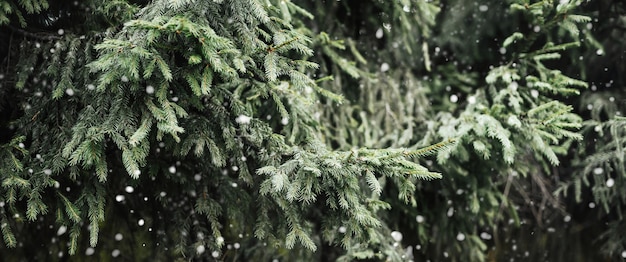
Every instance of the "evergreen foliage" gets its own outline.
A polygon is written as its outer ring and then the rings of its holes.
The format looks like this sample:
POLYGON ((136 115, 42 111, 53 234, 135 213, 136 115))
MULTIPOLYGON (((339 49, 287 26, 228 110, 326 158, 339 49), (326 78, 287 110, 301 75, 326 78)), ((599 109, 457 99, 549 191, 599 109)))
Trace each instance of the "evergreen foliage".
MULTIPOLYGON (((0 220, 4 246, 0 248, 2 260, 18 260, 118 258, 135 261, 224 260, 344 261, 365 260, 496 261, 520 257, 533 260, 615 259, 626 257, 622 208, 626 201, 624 159, 626 140, 623 94, 608 88, 626 83, 622 78, 611 79, 604 92, 595 92, 601 80, 593 68, 599 55, 619 54, 625 50, 607 35, 623 40, 623 3, 605 10, 610 0, 530 1, 526 0, 436 1, 406 0, 393 1, 177 0, 131 1, 0 1, 1 50, 0 63, 0 220), (592 234, 595 244, 574 254, 562 246, 589 244, 570 239, 572 235, 592 234), (599 22, 599 9, 620 18, 599 22), (581 211, 590 201, 602 208, 581 211)), ((609 67, 623 73, 623 63, 609 67)))

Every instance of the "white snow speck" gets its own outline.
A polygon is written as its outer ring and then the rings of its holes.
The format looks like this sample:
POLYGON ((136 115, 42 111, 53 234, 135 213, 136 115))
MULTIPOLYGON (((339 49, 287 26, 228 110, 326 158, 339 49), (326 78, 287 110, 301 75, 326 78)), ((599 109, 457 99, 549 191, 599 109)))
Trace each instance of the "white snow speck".
POLYGON ((219 253, 218 251, 213 251, 211 255, 213 256, 211 257, 218 258, 220 254, 219 253))
POLYGON ((204 245, 200 245, 196 247, 196 253, 199 254, 199 255, 204 253, 205 251, 206 250, 204 245))
POLYGON ((217 245, 222 245, 224 242, 224 238, 220 236, 220 238, 219 236, 216 240, 217 245))
POLYGON ((480 5, 479 7, 479 11, 484 12, 488 11, 488 9, 489 9, 487 5, 480 5))
POLYGON ((234 188, 238 187, 238 184, 234 182, 230 185, 234 188))
POLYGON ((134 176, 139 176, 141 173, 141 171, 139 170, 134 170, 133 173, 134 176))
POLYGON ((94 90, 95 88, 96 87, 92 84, 88 84, 87 87, 88 90, 94 90))
POLYGON ((534 89, 530 91, 531 95, 533 98, 537 98, 539 96, 539 92, 536 90, 534 89))
POLYGON ((67 88, 65 91, 65 93, 69 96, 73 96, 74 94, 74 90, 70 88, 67 88))
POLYGON ((391 231, 391 237, 392 237, 394 241, 399 242, 403 239, 403 237, 402 233, 401 233, 397 231, 393 231, 392 233, 391 231))
POLYGON ((600 56, 604 54, 604 51, 602 49, 598 49, 596 52, 597 55, 600 56))
POLYGON ((474 96, 469 96, 467 100, 469 104, 473 104, 476 103, 476 97, 474 96))
POLYGON ((341 226, 338 228, 338 232, 342 233, 342 234, 346 232, 346 227, 345 226, 341 226))
POLYGON ((410 12, 410 7, 408 5, 404 5, 403 7, 403 11, 406 12, 410 12))
POLYGON ((606 186, 610 188, 611 187, 613 187, 615 182, 613 178, 609 178, 606 182, 606 186))
POLYGON ((380 68, 381 72, 385 72, 389 70, 390 68, 388 63, 383 63, 380 68))
POLYGON ((60 226, 58 230, 57 231, 57 236, 60 236, 64 234, 65 232, 66 234, 67 228, 66 226, 60 226))
POLYGON ((465 239, 465 235, 462 233, 458 233, 456 237, 457 240, 460 241, 464 241, 465 239))
POLYGON ((127 76, 122 76, 121 79, 122 82, 128 82, 129 80, 127 76))
POLYGON ((145 223, 144 219, 139 219, 138 221, 138 225, 141 226, 143 226, 145 223))
POLYGON ((117 202, 121 202, 125 200, 125 196, 121 195, 117 195, 115 198, 115 199, 117 202))
POLYGON ((603 173, 603 168, 601 167, 597 167, 593 169, 593 173, 596 175, 599 175, 603 173))
POLYGON ((173 174, 176 173, 176 167, 174 166, 170 166, 168 170, 169 172, 173 174))
POLYGON ((85 252, 85 255, 90 256, 94 254, 95 253, 95 249, 92 247, 88 247, 85 252))
POLYGON ((623 251, 621 254, 622 257, 625 258, 626 258, 626 251, 623 251))
POLYGON ((596 204, 593 202, 591 202, 588 204, 589 208, 593 208, 591 209, 595 208, 596 204))
POLYGON ((235 249, 239 249, 240 247, 240 243, 234 243, 233 246, 235 249))
POLYGON ((454 103, 458 102, 459 99, 457 95, 454 94, 449 97, 451 98, 449 98, 452 103, 454 103))
POLYGON ((416 220, 418 223, 422 223, 426 220, 425 219, 423 216, 419 215, 416 216, 416 220))
POLYGON ((51 175, 52 174, 52 170, 48 169, 44 169, 43 172, 45 175, 51 175))
POLYGON ((235 120, 237 123, 242 124, 249 124, 251 119, 251 117, 243 115, 239 115, 235 120))
POLYGON ((454 208, 452 207, 450 207, 447 212, 447 216, 450 217, 452 217, 454 213, 454 208))
POLYGON ((63 35, 64 33, 64 29, 58 29, 57 33, 60 35, 63 35))
POLYGON ((195 174, 194 177, 195 182, 196 181, 200 181, 201 179, 201 175, 199 174, 195 174))
POLYGON ((149 85, 146 87, 146 93, 149 94, 153 94, 155 90, 153 86, 149 85))
POLYGON ((489 233, 485 232, 482 232, 480 235, 481 238, 486 240, 490 240, 492 237, 489 233))
POLYGON ((134 192, 134 188, 131 186, 127 186, 126 185, 125 190, 127 193, 132 193, 134 192))
POLYGON ((567 215, 563 218, 564 223, 565 222, 570 222, 571 220, 571 216, 567 215))
POLYGON ((281 119, 281 124, 283 125, 287 125, 289 123, 289 119, 286 117, 285 117, 281 119))
POLYGON ((123 235, 121 233, 117 233, 114 237, 115 240, 117 241, 121 241, 123 239, 123 235))
POLYGON ((120 250, 116 249, 114 250, 113 250, 111 254, 113 258, 114 257, 118 257, 120 254, 121 253, 120 250))
POLYGON ((380 28, 376 31, 375 36, 377 39, 381 39, 383 37, 384 33, 382 28, 380 28))

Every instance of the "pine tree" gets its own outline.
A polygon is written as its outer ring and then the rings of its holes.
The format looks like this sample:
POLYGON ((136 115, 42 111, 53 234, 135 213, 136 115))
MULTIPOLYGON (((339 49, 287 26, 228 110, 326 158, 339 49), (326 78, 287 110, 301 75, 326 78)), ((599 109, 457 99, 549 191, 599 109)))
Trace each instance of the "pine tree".
POLYGON ((186 0, 57 2, 28 0, 0 2, 1 47, 0 68, 0 220, 3 238, 3 260, 86 259, 93 257, 151 261, 194 260, 380 260, 487 261, 514 258, 565 260, 588 258, 619 258, 625 242, 620 235, 624 195, 624 118, 619 116, 623 105, 614 105, 622 96, 608 91, 601 99, 585 90, 593 79, 591 64, 578 62, 579 57, 595 56, 616 45, 590 29, 600 7, 583 1, 426 1, 416 0, 382 1, 186 0), (559 245, 584 245, 567 237, 589 232, 603 244, 572 254, 559 245), (576 209, 590 198, 602 207, 593 216, 577 216, 576 209), (604 233, 576 227, 608 220, 604 233), (591 116, 574 107, 593 103, 591 116), (584 146, 588 138, 596 137, 600 143, 584 146))

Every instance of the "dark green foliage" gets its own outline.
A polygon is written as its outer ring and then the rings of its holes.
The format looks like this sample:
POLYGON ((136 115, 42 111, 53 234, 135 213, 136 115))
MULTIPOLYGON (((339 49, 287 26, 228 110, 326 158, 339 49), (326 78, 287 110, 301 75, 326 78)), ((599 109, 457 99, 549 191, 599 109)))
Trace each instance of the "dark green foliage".
POLYGON ((613 89, 623 87, 623 64, 603 60, 597 57, 622 54, 618 39, 623 40, 623 4, 610 1, 493 1, 312 1, 250 0, 89 1, 0 1, 1 42, 0 75, 0 218, 4 246, 0 250, 4 260, 40 260, 45 258, 98 259, 146 260, 339 261, 367 260, 496 261, 512 259, 565 261, 620 258, 624 256, 623 207, 626 201, 624 159, 626 141, 623 94, 613 89), (616 71, 612 76, 596 71, 596 63, 616 71), (588 247, 572 252, 562 246, 588 247), (615 17, 604 21, 599 11, 615 17))

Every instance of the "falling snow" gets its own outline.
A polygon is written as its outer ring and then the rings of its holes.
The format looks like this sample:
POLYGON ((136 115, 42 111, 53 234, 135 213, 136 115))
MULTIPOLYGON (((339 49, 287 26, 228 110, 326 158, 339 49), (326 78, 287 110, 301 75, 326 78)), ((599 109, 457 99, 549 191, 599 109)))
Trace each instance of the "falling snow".
POLYGON ((566 215, 563 220, 565 223, 566 221, 566 223, 571 221, 571 216, 567 215, 566 215))
POLYGON ((389 70, 390 68, 389 64, 387 63, 382 63, 380 68, 381 72, 385 72, 389 70))
POLYGON ((199 255, 204 253, 205 251, 206 250, 204 245, 200 245, 196 247, 196 253, 199 254, 199 255))
POLYGON ((469 96, 467 100, 469 104, 473 104, 476 103, 476 97, 474 96, 469 96))
POLYGON ((452 103, 457 103, 459 98, 458 97, 458 96, 454 94, 449 97, 451 98, 449 98, 452 103))
POLYGON ((485 240, 490 240, 492 238, 491 234, 490 234, 486 232, 482 232, 480 235, 480 239, 481 238, 485 240))
POLYGON ((460 241, 464 241, 465 239, 465 235, 462 233, 458 233, 456 237, 457 240, 460 241))
POLYGON ((380 28, 376 31, 375 36, 377 39, 381 39, 383 37, 384 33, 382 28, 380 28))
POLYGON ((115 199, 117 202, 121 202, 125 200, 125 196, 123 195, 117 195, 115 198, 115 199))
POLYGON ((610 188, 613 187, 615 182, 613 178, 609 178, 606 182, 606 186, 610 188))
POLYGON ((57 231, 57 236, 60 236, 66 233, 67 229, 67 227, 65 226, 60 226, 58 230, 57 231))
POLYGON ((129 193, 133 193, 134 192, 134 188, 131 186, 126 186, 125 188, 125 192, 129 193))
POLYGON ((599 167, 597 167, 593 169, 593 173, 596 175, 599 175, 603 173, 604 172, 603 168, 599 167))
POLYGON ((400 242, 403 238, 403 234, 398 231, 395 231, 391 232, 391 234, 392 239, 396 242, 400 242))

